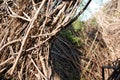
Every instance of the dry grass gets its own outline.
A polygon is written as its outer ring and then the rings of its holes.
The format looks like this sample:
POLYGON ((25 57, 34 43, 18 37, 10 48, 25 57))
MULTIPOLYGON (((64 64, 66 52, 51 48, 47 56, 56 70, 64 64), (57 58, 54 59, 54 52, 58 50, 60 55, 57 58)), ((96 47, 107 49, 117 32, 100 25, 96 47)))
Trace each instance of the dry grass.
MULTIPOLYGON (((82 66, 83 73, 82 76, 81 76, 83 80, 102 80, 102 66, 112 66, 112 62, 120 57, 119 52, 120 54, 120 36, 119 38, 120 30, 120 12, 119 8, 120 4, 120 0, 113 0, 105 6, 104 9, 103 8, 100 12, 99 11, 95 17, 97 23, 96 27, 93 27, 92 22, 92 21, 89 22, 87 28, 86 26, 85 36, 83 48, 79 49, 83 52, 81 53, 85 53, 83 58, 83 62, 80 63, 84 64, 82 66), (90 34, 87 34, 88 33, 90 34), (88 36, 89 35, 91 36, 88 36)), ((105 80, 110 76, 112 70, 105 69, 105 80)))
MULTIPOLYGON (((83 54, 81 64, 81 68, 82 72, 81 76, 81 80, 90 80, 88 79, 95 80, 102 80, 102 66, 105 65, 111 64, 111 57, 109 55, 108 49, 103 39, 102 40, 102 36, 101 34, 98 30, 98 27, 96 26, 92 26, 91 22, 90 24, 87 24, 87 26, 84 32, 84 39, 82 44, 82 48, 81 46, 80 50, 83 54)), ((107 78, 110 74, 108 73, 111 73, 107 70, 105 71, 106 77, 107 78)))
POLYGON ((117 60, 115 59, 120 58, 119 54, 120 52, 120 36, 119 38, 120 30, 120 14, 119 7, 120 3, 119 2, 120 0, 115 0, 113 1, 112 1, 108 4, 107 4, 103 10, 99 12, 97 16, 96 17, 97 21, 99 25, 100 31, 102 34, 104 40, 108 48, 109 48, 110 54, 112 58, 112 60, 117 60))

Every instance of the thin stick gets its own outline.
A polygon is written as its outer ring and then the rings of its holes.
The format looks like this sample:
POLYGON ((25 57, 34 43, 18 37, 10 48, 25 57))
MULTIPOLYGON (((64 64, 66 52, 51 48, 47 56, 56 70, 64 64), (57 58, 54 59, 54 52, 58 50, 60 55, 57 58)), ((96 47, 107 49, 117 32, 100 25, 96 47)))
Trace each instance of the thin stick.
POLYGON ((5 62, 0 63, 0 67, 1 66, 5 64, 14 59, 14 57, 12 55, 11 57, 4 61, 5 62))
POLYGON ((5 31, 6 33, 1 42, 0 43, 0 48, 4 43, 4 42, 6 39, 9 32, 9 29, 8 29, 5 31))
POLYGON ((32 20, 26 15, 25 14, 25 13, 23 14, 28 17, 26 18, 22 16, 20 16, 14 12, 12 10, 9 6, 8 8, 10 12, 9 11, 9 15, 12 17, 19 18, 30 22, 32 20), (12 14, 10 14, 11 11, 12 14), (27 18, 28 18, 28 19, 27 20, 27 18))
POLYGON ((17 39, 12 41, 11 41, 7 43, 0 48, 0 51, 6 47, 7 46, 14 43, 22 41, 20 40, 22 39, 17 39))
POLYGON ((50 37, 48 38, 39 44, 34 47, 32 47, 26 50, 27 51, 33 50, 34 49, 40 46, 46 42, 50 39, 52 38, 50 37))
POLYGON ((47 78, 39 69, 32 58, 30 57, 32 56, 28 56, 31 58, 31 61, 37 70, 41 76, 43 76, 45 80, 49 80, 47 78))
MULTIPOLYGON (((45 58, 41 55, 39 55, 41 63, 43 70, 44 75, 47 76, 47 72, 46 65, 45 66, 46 62, 44 60, 45 58)), ((42 50, 41 49, 40 54, 42 54, 42 50)))
POLYGON ((31 38, 43 37, 50 36, 54 35, 54 33, 45 33, 47 34, 42 34, 31 36, 31 38))

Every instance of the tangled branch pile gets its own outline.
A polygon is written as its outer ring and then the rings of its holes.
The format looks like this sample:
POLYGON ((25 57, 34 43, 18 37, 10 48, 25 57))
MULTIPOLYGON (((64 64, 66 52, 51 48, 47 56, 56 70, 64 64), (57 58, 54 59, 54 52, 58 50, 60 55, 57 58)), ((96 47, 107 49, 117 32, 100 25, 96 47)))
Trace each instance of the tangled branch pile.
POLYGON ((31 80, 35 79, 44 80, 42 79, 48 80, 50 79, 52 72, 51 68, 48 63, 49 60, 50 42, 55 35, 62 29, 67 26, 72 22, 76 20, 79 15, 84 11, 90 2, 92 0, 89 0, 89 2, 83 9, 83 11, 79 12, 78 15, 74 16, 75 13, 78 7, 81 2, 81 0, 9 0, 0 0, 0 75, 5 77, 6 78, 10 78, 23 80, 24 79, 31 80))

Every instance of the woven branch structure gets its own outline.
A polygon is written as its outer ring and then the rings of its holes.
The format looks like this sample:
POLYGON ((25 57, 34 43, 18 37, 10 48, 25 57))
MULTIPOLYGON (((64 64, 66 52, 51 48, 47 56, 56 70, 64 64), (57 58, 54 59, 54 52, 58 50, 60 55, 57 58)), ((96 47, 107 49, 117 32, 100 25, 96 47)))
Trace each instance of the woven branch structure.
POLYGON ((2 77, 9 78, 24 80, 37 80, 35 79, 42 80, 52 80, 51 78, 52 72, 53 74, 51 67, 52 63, 49 59, 51 44, 52 39, 57 35, 57 33, 76 20, 81 13, 86 9, 89 4, 91 0, 89 0, 89 1, 82 11, 81 11, 75 16, 74 16, 81 2, 81 0, 0 0, 0 74, 2 77))

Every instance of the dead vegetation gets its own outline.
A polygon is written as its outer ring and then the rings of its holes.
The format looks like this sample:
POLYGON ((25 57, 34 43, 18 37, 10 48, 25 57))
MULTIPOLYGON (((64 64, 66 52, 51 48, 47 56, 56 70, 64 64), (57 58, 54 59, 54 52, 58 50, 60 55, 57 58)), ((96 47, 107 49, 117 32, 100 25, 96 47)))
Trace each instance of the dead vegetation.
MULTIPOLYGON (((84 71, 82 76, 83 76, 82 80, 90 80, 88 79, 95 80, 102 80, 102 70, 102 66, 106 66, 108 68, 105 68, 105 78, 103 80, 119 80, 119 65, 114 69, 115 65, 113 66, 114 61, 120 58, 119 54, 120 52, 120 39, 119 35, 120 31, 120 12, 119 8, 120 4, 120 0, 112 0, 112 1, 105 5, 103 9, 95 15, 96 27, 93 27, 92 25, 92 21, 89 22, 88 27, 87 27, 85 32, 88 32, 90 36, 86 35, 84 36, 86 37, 84 43, 85 41, 85 43, 82 49, 80 50, 84 51, 81 53, 86 53, 82 63, 84 67, 81 69, 84 71), (87 74, 87 78, 86 76, 87 74), (110 68, 112 69, 109 69, 110 68)), ((120 63, 120 62, 119 62, 115 64, 119 64, 120 63)))
POLYGON ((120 32, 120 9, 119 11, 120 7, 119 8, 120 4, 120 0, 114 0, 112 1, 108 4, 107 4, 103 10, 99 12, 97 16, 96 17, 97 20, 96 20, 99 25, 100 26, 98 26, 100 30, 99 30, 102 34, 104 40, 108 48, 109 48, 110 54, 112 58, 111 60, 115 60, 120 57, 119 55, 120 51, 120 36, 119 38, 120 34, 119 36, 120 32))
MULTIPOLYGON (((111 60, 110 62, 111 57, 109 55, 108 49, 103 39, 102 40, 102 35, 99 31, 97 26, 92 26, 92 22, 87 24, 85 25, 87 25, 85 30, 84 33, 84 40, 81 47, 80 46, 80 51, 81 51, 83 55, 82 54, 81 64, 81 68, 82 72, 81 76, 81 80, 90 80, 88 79, 95 80, 102 80, 102 67, 103 65, 107 65, 111 64, 111 60)), ((106 72, 105 75, 107 78, 110 73, 108 70, 106 70, 104 71, 106 72)))
POLYGON ((53 73, 51 68, 52 64, 52 61, 50 60, 51 65, 48 63, 49 59, 50 43, 55 35, 62 29, 70 24, 77 19, 80 14, 85 10, 91 1, 92 0, 89 0, 89 1, 82 11, 80 11, 75 17, 74 15, 77 9, 81 2, 81 0, 32 0, 0 0, 0 73, 2 78, 13 79, 18 80, 37 80, 35 79, 42 80, 51 80, 52 74, 53 73))
MULTIPOLYGON (((82 32, 84 38, 82 41, 82 45, 79 50, 82 54, 83 55, 79 54, 78 50, 74 48, 74 46, 67 40, 66 39, 64 35, 58 35, 59 31, 60 31, 77 19, 77 18, 86 8, 91 0, 89 0, 88 4, 83 8, 83 11, 80 11, 75 17, 74 14, 76 11, 78 6, 81 2, 81 0, 25 0, 0 0, 0 78, 4 79, 27 80, 50 80, 54 79, 55 80, 59 79, 64 80, 79 80, 79 76, 82 80, 101 80, 102 78, 102 66, 105 65, 111 65, 112 61, 118 58, 119 52, 119 29, 120 25, 119 8, 120 3, 119 5, 120 0, 114 0, 113 2, 106 6, 106 8, 97 15, 96 18, 97 25, 94 26, 90 23, 84 23, 88 26, 84 28, 86 30, 82 32), (72 73, 77 73, 75 74, 72 73)), ((111 71, 107 70, 105 70, 105 77, 108 78, 111 73, 111 71)), ((78 32, 77 35, 79 34, 78 32)))

